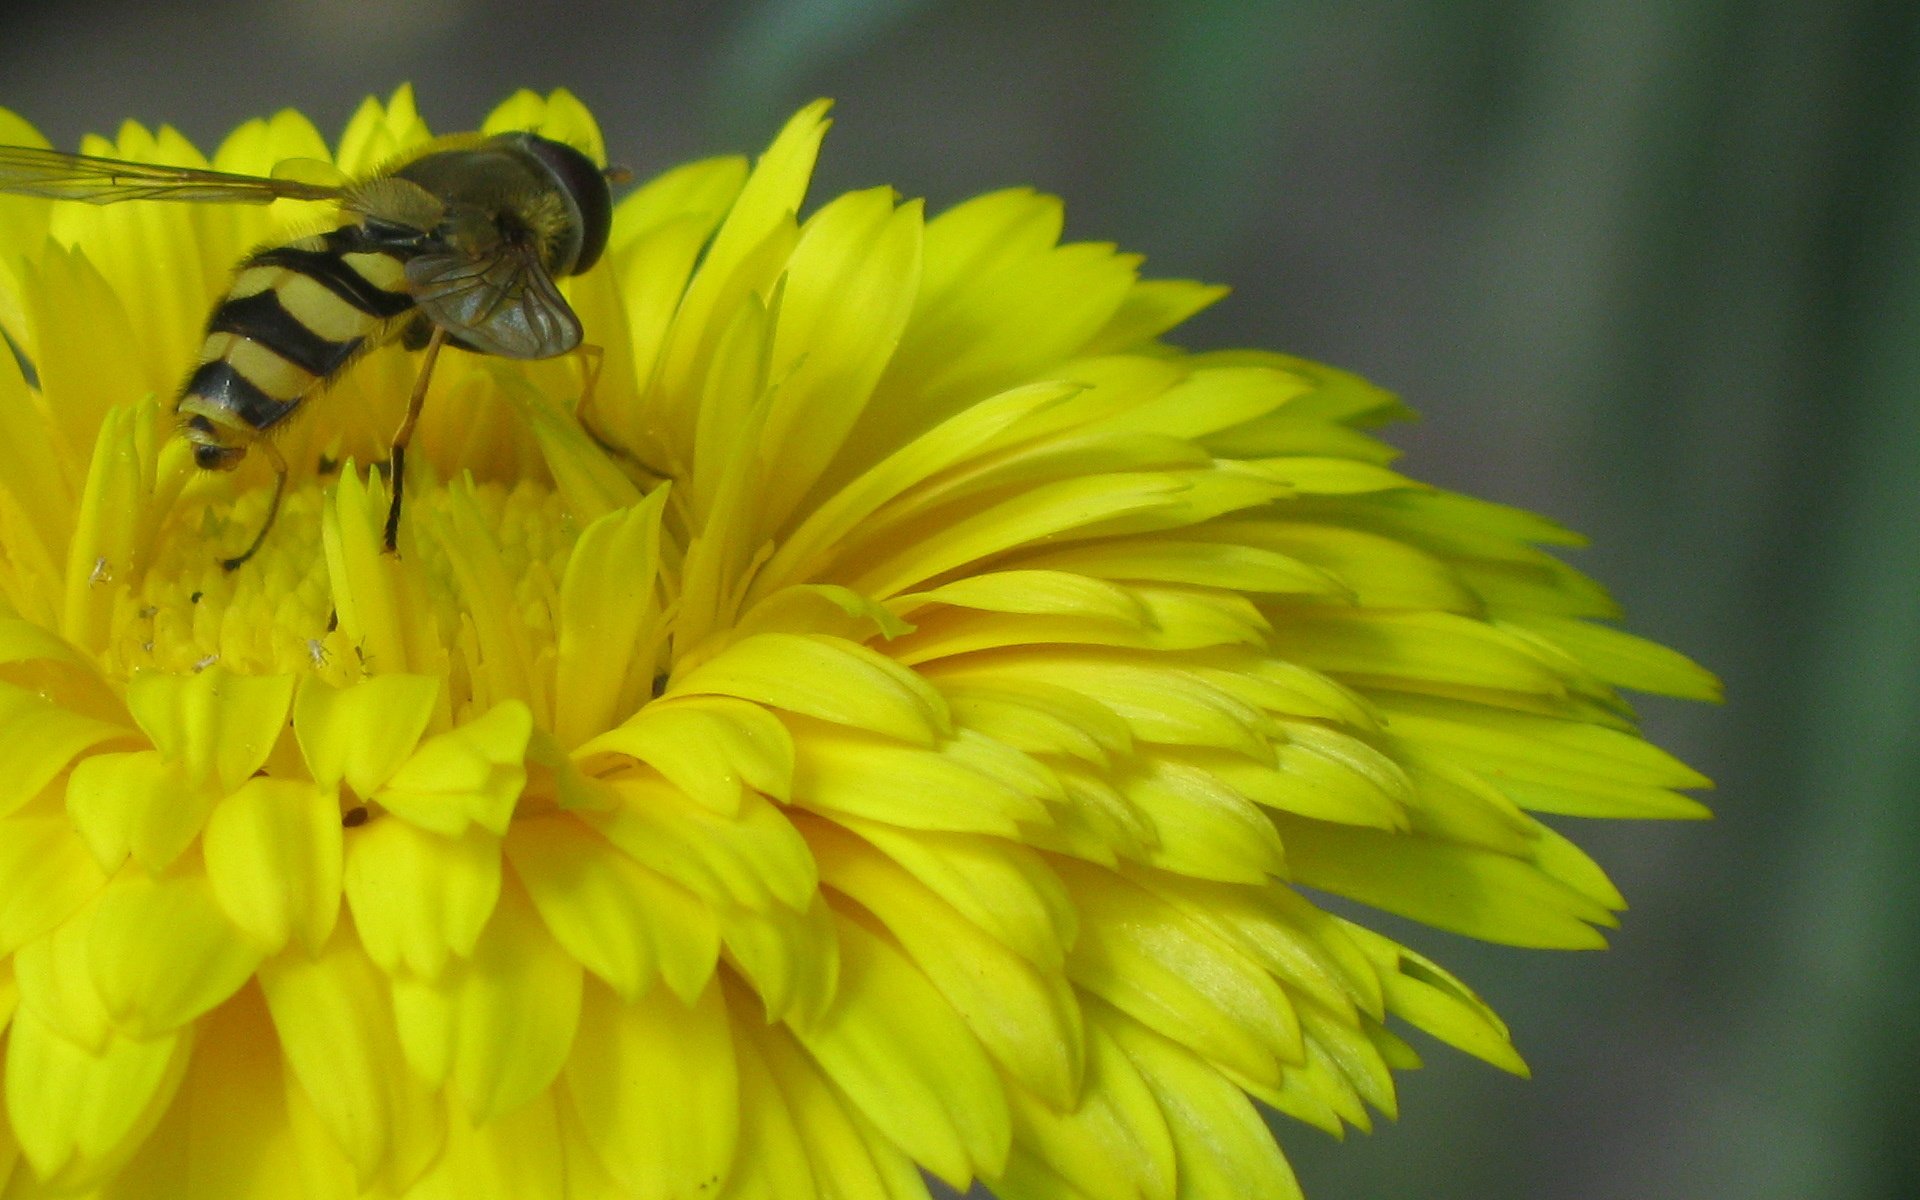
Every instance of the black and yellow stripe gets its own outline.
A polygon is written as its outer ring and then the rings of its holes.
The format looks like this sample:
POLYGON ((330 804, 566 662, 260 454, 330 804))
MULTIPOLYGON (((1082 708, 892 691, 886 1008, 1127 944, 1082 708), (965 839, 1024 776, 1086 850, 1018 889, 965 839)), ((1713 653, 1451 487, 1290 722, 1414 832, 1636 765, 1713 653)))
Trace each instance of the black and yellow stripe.
POLYGON ((227 296, 211 313, 198 364, 183 386, 178 405, 192 440, 204 446, 235 450, 287 417, 309 395, 343 370, 361 351, 380 341, 415 303, 405 289, 405 256, 373 238, 364 226, 351 225, 285 245, 259 250, 241 263, 227 296))

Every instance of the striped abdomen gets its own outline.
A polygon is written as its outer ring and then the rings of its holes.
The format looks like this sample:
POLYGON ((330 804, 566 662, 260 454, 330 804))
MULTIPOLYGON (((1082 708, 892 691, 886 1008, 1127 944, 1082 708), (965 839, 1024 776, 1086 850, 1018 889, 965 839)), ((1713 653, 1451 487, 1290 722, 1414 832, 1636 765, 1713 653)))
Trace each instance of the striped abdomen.
POLYGON ((307 396, 330 381, 360 352, 377 344, 415 302, 405 290, 404 258, 373 240, 363 226, 353 225, 255 253, 241 263, 228 294, 211 313, 198 365, 184 385, 177 405, 200 466, 221 470, 237 465, 250 442, 293 412, 307 396))

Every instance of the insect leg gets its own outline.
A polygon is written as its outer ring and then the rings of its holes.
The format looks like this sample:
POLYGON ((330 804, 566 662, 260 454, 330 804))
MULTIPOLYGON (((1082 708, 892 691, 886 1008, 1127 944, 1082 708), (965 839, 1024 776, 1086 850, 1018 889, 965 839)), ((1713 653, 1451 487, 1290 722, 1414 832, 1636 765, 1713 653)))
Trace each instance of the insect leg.
POLYGON ((582 393, 574 411, 576 421, 591 440, 604 451, 616 455, 623 455, 624 451, 613 443, 611 439, 601 433, 593 416, 598 384, 605 357, 604 349, 597 345, 583 343, 576 349, 582 360, 582 393))
POLYGON ((397 538, 404 492, 404 462, 405 450, 419 418, 438 352, 448 336, 445 327, 436 324, 424 350, 424 356, 404 418, 391 443, 389 476, 392 494, 385 530, 385 549, 391 553, 397 553, 397 538))
POLYGON ((249 560, 260 548, 275 522, 288 478, 288 465, 279 450, 267 438, 261 438, 251 443, 251 448, 257 448, 266 455, 275 473, 275 480, 265 519, 259 531, 247 548, 238 555, 220 561, 224 570, 231 572, 249 560))
MULTIPOLYGON (((648 477, 644 482, 649 485, 677 476, 672 468, 664 469, 657 467, 633 450, 616 442, 599 428, 594 415, 597 399, 597 388, 604 363, 605 351, 601 346, 583 343, 576 349, 583 361, 583 380, 581 397, 574 410, 575 419, 588 438, 605 453, 643 473, 648 477)), ((685 478, 687 473, 680 470, 678 477, 685 478)))

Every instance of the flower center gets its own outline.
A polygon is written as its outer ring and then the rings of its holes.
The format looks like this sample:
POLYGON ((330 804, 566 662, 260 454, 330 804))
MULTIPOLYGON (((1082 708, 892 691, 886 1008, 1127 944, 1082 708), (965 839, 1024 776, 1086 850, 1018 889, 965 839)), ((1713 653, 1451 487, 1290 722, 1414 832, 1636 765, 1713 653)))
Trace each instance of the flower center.
POLYGON ((376 662, 373 641, 392 645, 391 637, 366 637, 368 621, 380 620, 404 644, 415 667, 440 656, 456 679, 478 664, 485 642, 511 637, 516 653, 536 662, 552 653, 556 588, 578 531, 553 490, 541 482, 414 484, 407 493, 400 556, 365 552, 369 530, 342 531, 353 518, 335 491, 344 486, 367 500, 362 517, 375 516, 385 508, 379 485, 329 478, 290 485, 274 524, 254 557, 230 572, 219 560, 245 546, 265 518, 267 490, 257 487, 184 516, 166 527, 145 572, 122 588, 115 601, 105 666, 122 678, 147 668, 181 674, 219 664, 239 674, 316 673, 337 686, 406 665, 376 662))

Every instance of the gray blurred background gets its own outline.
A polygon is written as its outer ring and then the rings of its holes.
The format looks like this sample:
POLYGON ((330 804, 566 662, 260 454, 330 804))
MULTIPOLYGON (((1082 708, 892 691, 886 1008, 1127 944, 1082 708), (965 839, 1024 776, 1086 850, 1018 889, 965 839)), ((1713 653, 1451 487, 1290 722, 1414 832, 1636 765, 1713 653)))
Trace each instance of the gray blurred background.
POLYGON ((1595 537, 1575 561, 1613 587, 1639 631, 1686 650, 1725 676, 1725 708, 1648 702, 1651 733, 1720 781, 1712 824, 1577 827, 1635 905, 1606 955, 1513 952, 1386 923, 1464 974, 1507 1015, 1536 1078, 1522 1083, 1437 1048, 1403 1084, 1403 1120, 1341 1146, 1302 1126, 1281 1131, 1311 1197, 1844 1199, 1920 1197, 1920 905, 1915 704, 1920 653, 1920 6, 1906 0, 1588 4, 1493 0, 1444 4, 787 0, 701 4, 438 0, 388 6, 351 0, 214 0, 189 7, 90 0, 11 13, 0 46, 0 97, 65 146, 129 117, 176 124, 207 148, 239 120, 294 104, 334 135, 361 97, 412 79, 436 128, 467 128, 514 87, 568 85, 598 111, 614 158, 644 173, 688 156, 759 149, 797 103, 825 94, 839 100, 815 194, 888 182, 939 207, 988 188, 1027 182, 1067 197, 1070 234, 1146 252, 1151 272, 1232 283, 1235 295, 1186 329, 1187 345, 1281 347, 1352 368, 1403 394, 1426 419, 1392 433, 1413 475, 1544 512, 1595 537))

